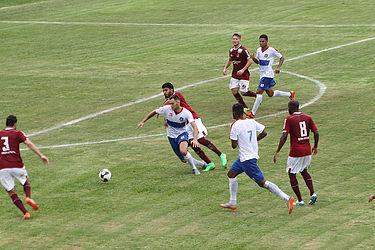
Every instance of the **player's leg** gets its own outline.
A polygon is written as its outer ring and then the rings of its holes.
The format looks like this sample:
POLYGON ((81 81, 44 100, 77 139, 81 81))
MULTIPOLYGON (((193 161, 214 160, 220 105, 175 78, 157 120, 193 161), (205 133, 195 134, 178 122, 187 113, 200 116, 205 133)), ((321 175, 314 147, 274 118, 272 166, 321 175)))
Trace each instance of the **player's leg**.
POLYGON ((256 99, 253 105, 253 107, 251 111, 252 116, 248 115, 251 117, 249 118, 253 118, 255 115, 262 101, 263 93, 264 91, 268 89, 268 83, 270 78, 263 77, 260 81, 258 87, 256 94, 256 99))
POLYGON ((18 196, 14 188, 9 191, 7 191, 12 200, 15 205, 16 206, 22 211, 24 215, 24 219, 30 219, 30 214, 26 209, 23 204, 21 200, 18 196))
POLYGON ((172 138, 168 137, 168 139, 170 143, 171 147, 178 158, 184 163, 188 162, 186 161, 184 156, 181 153, 179 149, 178 138, 172 138))
POLYGON ((276 83, 273 79, 270 84, 270 88, 267 91, 267 95, 270 97, 289 97, 292 101, 294 98, 294 91, 286 92, 281 91, 277 90, 274 90, 274 85, 276 85, 276 83))
POLYGON ((220 204, 221 207, 230 209, 235 210, 237 207, 237 194, 238 184, 236 176, 241 173, 243 172, 243 171, 240 165, 240 161, 238 158, 233 164, 227 175, 228 177, 229 182, 230 200, 228 203, 224 203, 220 204))
POLYGON ((318 198, 315 192, 311 175, 307 171, 311 163, 311 155, 309 155, 307 156, 301 157, 301 164, 302 168, 301 175, 303 176, 305 183, 308 188, 310 192, 311 200, 310 198, 309 204, 312 205, 316 202, 317 198, 318 198))
MULTIPOLYGON (((193 158, 195 165, 197 165, 203 167, 205 170, 208 166, 212 167, 213 163, 212 162, 205 153, 200 147, 194 147, 193 149, 194 151, 204 162, 199 161, 193 158)), ((189 140, 191 142, 192 138, 193 140, 194 130, 189 122, 187 129, 189 140)), ((197 125, 199 133, 198 136, 198 138, 201 133, 201 129, 197 125)), ((196 125, 198 119, 194 119, 196 120, 196 125)), ((215 167, 213 166, 212 170, 215 167)))
POLYGON ((249 90, 249 81, 247 80, 240 80, 240 91, 242 95, 247 96, 256 97, 256 93, 252 91, 249 90))
POLYGON ((23 168, 17 168, 12 170, 13 175, 23 186, 25 194, 26 195, 25 202, 31 206, 34 210, 38 210, 39 209, 39 205, 32 199, 31 198, 31 186, 29 181, 28 180, 28 175, 26 170, 25 167, 23 168))
POLYGON ((230 90, 231 88, 232 93, 236 100, 240 103, 246 108, 247 108, 247 106, 239 92, 240 86, 240 81, 239 79, 231 78, 231 79, 229 86, 230 90))
POLYGON ((181 153, 185 158, 191 167, 195 175, 199 175, 200 173, 196 167, 195 164, 196 159, 192 158, 194 157, 188 152, 189 141, 188 143, 188 133, 186 132, 179 135, 178 140, 179 150, 181 153))
POLYGON ((303 165, 303 161, 302 157, 292 157, 288 156, 287 162, 286 171, 288 174, 290 182, 290 184, 297 197, 298 201, 296 201, 296 204, 301 205, 303 205, 304 204, 300 191, 297 178, 296 179, 296 174, 302 171, 304 167, 303 165))
POLYGON ((304 202, 301 195, 299 187, 297 177, 296 179, 296 174, 290 173, 289 171, 289 176, 290 184, 293 190, 297 197, 297 200, 295 204, 298 205, 303 206, 304 204, 304 202))

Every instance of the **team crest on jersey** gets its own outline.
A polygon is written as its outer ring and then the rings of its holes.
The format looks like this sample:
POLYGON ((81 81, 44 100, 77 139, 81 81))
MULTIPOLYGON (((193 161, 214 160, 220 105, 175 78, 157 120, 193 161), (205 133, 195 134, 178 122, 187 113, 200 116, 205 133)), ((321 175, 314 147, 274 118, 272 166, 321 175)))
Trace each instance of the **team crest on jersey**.
POLYGON ((183 117, 180 117, 179 120, 182 121, 183 121, 183 117))
POLYGON ((245 87, 246 89, 246 85, 242 85, 243 90, 245 87))
POLYGON ((264 86, 263 82, 262 84, 260 84, 261 87, 265 87, 264 86))
POLYGON ((238 49, 238 53, 242 53, 243 49, 238 49))
POLYGON ((268 54, 265 54, 264 57, 267 58, 268 56, 268 54))

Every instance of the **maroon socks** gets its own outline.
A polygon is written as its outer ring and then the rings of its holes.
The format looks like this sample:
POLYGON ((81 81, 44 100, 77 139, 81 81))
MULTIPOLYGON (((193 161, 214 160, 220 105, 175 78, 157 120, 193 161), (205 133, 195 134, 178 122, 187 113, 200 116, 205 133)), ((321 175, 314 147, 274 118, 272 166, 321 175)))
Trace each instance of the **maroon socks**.
POLYGON ((222 154, 220 150, 218 150, 214 144, 208 140, 203 137, 204 138, 201 138, 197 141, 201 144, 212 150, 214 152, 219 156, 222 154))
POLYGON ((19 198, 17 194, 13 194, 11 197, 12 200, 15 205, 25 214, 27 211, 24 206, 22 202, 19 198))

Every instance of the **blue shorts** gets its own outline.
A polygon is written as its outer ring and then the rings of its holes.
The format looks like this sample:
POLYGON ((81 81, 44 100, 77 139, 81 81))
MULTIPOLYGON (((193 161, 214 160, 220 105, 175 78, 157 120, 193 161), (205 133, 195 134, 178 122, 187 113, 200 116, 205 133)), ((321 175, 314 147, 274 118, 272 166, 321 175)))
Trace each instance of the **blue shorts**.
POLYGON ((257 165, 257 159, 253 158, 254 159, 247 160, 243 162, 241 162, 239 158, 233 163, 233 164, 230 169, 231 170, 236 173, 240 174, 244 172, 252 179, 257 183, 258 183, 264 179, 263 173, 261 171, 257 165))
POLYGON ((273 78, 266 77, 262 77, 260 80, 258 87, 258 88, 263 90, 267 90, 271 87, 272 87, 277 84, 276 83, 273 78))
POLYGON ((170 144, 174 152, 179 158, 180 160, 184 160, 184 156, 181 154, 179 146, 182 141, 187 141, 190 146, 190 143, 187 137, 189 137, 187 132, 185 132, 181 134, 176 138, 172 138, 168 137, 170 144))

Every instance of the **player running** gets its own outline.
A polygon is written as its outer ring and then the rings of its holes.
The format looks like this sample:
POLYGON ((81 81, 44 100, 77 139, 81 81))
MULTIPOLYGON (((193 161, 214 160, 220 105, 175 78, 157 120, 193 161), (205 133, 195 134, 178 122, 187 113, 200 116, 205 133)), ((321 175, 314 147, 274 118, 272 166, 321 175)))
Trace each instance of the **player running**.
POLYGON ((280 197, 285 201, 289 211, 289 215, 292 211, 294 198, 286 194, 275 184, 265 179, 262 172, 257 165, 257 159, 259 159, 258 152, 258 141, 264 138, 267 134, 265 130, 265 126, 252 119, 243 119, 244 106, 238 103, 233 105, 233 117, 236 121, 232 123, 230 131, 230 137, 233 149, 238 147, 239 153, 239 157, 233 164, 227 174, 229 178, 230 201, 224 204, 220 204, 221 207, 235 210, 237 207, 237 192, 238 184, 236 176, 244 172, 260 186, 268 190, 274 194, 280 197), (257 131, 259 134, 257 137, 257 131))
POLYGON ((311 156, 312 152, 316 155, 318 151, 317 148, 318 147, 319 135, 317 127, 311 117, 303 113, 299 112, 299 102, 296 100, 291 100, 288 105, 289 115, 284 122, 283 132, 274 158, 274 163, 276 163, 279 153, 286 141, 289 133, 290 135, 290 152, 288 157, 286 171, 289 175, 291 186, 298 199, 295 204, 303 207, 304 203, 299 188, 296 176, 297 173, 301 173, 310 192, 311 198, 309 204, 312 205, 316 202, 317 196, 314 191, 312 179, 307 170, 309 168, 311 161, 311 156), (314 147, 311 149, 309 138, 310 129, 314 134, 314 147))
POLYGON ((274 72, 278 74, 282 65, 284 61, 284 57, 274 48, 268 45, 268 35, 262 34, 259 38, 260 48, 257 49, 256 58, 253 53, 249 57, 257 64, 259 64, 260 80, 256 94, 256 99, 253 106, 251 112, 250 109, 245 107, 245 114, 249 116, 250 118, 254 118, 258 108, 262 101, 262 97, 264 90, 269 97, 289 97, 291 100, 294 99, 294 91, 286 92, 279 91, 273 89, 276 84, 274 77, 274 72), (272 67, 273 63, 276 58, 280 59, 277 67, 273 73, 272 67))
POLYGON ((44 156, 32 142, 27 138, 23 132, 16 130, 17 124, 17 118, 11 114, 6 120, 6 128, 0 131, 0 180, 3 187, 7 191, 13 202, 24 214, 24 219, 30 219, 31 215, 26 209, 16 193, 14 179, 15 178, 22 184, 26 197, 25 202, 29 204, 34 210, 38 210, 40 208, 35 201, 31 199, 31 188, 27 173, 20 154, 19 145, 22 142, 26 144, 34 153, 38 155, 44 164, 49 164, 48 158, 44 156))
POLYGON ((241 45, 241 35, 235 32, 232 36, 232 42, 234 46, 230 49, 229 53, 229 57, 224 67, 223 71, 223 75, 227 75, 227 68, 233 63, 232 75, 229 86, 236 100, 240 103, 246 108, 248 108, 241 95, 237 92, 240 91, 242 95, 255 97, 257 94, 249 90, 249 78, 250 74, 248 69, 252 62, 250 55, 247 49, 241 45))
MULTIPOLYGON (((191 112, 198 129, 199 133, 197 139, 199 143, 205 146, 210 149, 219 156, 222 166, 225 167, 227 163, 226 154, 222 153, 213 143, 205 138, 208 135, 207 130, 197 113, 189 106, 185 100, 184 96, 178 91, 174 91, 174 87, 172 83, 167 82, 162 85, 163 92, 166 99, 163 105, 168 104, 168 98, 175 94, 175 95, 179 96, 180 100, 181 107, 185 108, 191 112)), ((199 157, 207 163, 207 167, 202 171, 207 171, 215 169, 215 165, 207 156, 203 150, 199 147, 193 147, 193 149, 199 157)), ((193 139, 194 130, 190 123, 189 123, 187 127, 187 131, 189 136, 189 140, 193 139)))
POLYGON ((146 121, 151 118, 156 114, 161 114, 165 115, 166 121, 168 125, 167 130, 167 135, 171 146, 176 155, 180 158, 181 161, 185 162, 185 158, 190 165, 195 175, 199 175, 200 173, 196 166, 206 166, 207 164, 199 161, 192 157, 188 150, 189 143, 187 128, 187 123, 190 123, 193 128, 194 133, 191 142, 192 148, 199 147, 197 140, 198 133, 198 129, 196 125, 193 117, 190 111, 185 108, 181 107, 180 102, 180 98, 176 95, 172 95, 169 99, 169 104, 161 107, 149 113, 137 126, 137 128, 143 127, 146 121))

